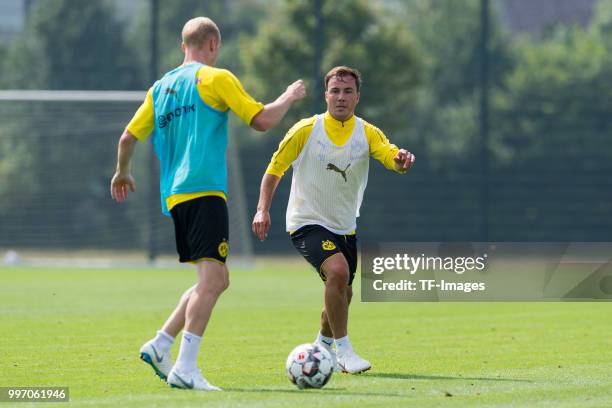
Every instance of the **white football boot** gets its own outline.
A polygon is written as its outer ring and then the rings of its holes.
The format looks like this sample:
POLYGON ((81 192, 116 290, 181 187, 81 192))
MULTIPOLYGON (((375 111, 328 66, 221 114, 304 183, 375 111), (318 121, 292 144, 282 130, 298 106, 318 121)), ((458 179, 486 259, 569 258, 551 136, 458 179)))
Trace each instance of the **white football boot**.
POLYGON ((341 371, 346 373, 355 374, 361 373, 369 370, 371 366, 370 362, 360 357, 351 349, 345 351, 347 352, 337 354, 337 363, 340 367, 341 371))
POLYGON ((199 390, 202 391, 222 391, 222 389, 211 384, 203 377, 200 370, 196 369, 188 373, 185 373, 172 369, 168 377, 167 383, 174 388, 199 390))
POLYGON ((323 348, 329 352, 332 358, 332 363, 333 371, 337 372, 341 372, 342 368, 338 365, 338 362, 335 347, 334 349, 333 344, 328 344, 323 341, 318 342, 316 341, 315 340, 314 344, 322 348, 323 348))
POLYGON ((163 380, 166 381, 171 370, 174 365, 170 351, 162 352, 155 347, 152 340, 143 345, 140 350, 140 358, 152 367, 157 375, 163 380))

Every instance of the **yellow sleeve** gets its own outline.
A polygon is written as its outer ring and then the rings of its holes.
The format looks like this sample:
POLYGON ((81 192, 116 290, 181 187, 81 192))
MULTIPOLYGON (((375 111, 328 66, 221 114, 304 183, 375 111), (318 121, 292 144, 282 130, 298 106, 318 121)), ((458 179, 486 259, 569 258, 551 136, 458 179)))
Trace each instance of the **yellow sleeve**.
POLYGON ((364 121, 364 127, 369 146, 370 156, 382 163, 387 169, 396 171, 393 158, 399 150, 397 146, 391 143, 381 130, 374 126, 364 121))
POLYGON ((280 142, 279 147, 272 157, 271 161, 268 166, 265 173, 277 176, 282 177, 291 164, 297 159, 308 139, 314 125, 315 117, 299 120, 287 133, 282 141, 280 142))
POLYGON ((139 108, 129 123, 126 128, 131 134, 141 141, 147 140, 154 128, 154 114, 152 96, 152 89, 148 90, 145 100, 139 108))
POLYGON ((213 108, 222 111, 226 111, 230 109, 248 125, 250 126, 253 117, 263 109, 264 105, 256 100, 247 93, 238 78, 228 70, 205 66, 198 71, 198 91, 204 102, 213 108))

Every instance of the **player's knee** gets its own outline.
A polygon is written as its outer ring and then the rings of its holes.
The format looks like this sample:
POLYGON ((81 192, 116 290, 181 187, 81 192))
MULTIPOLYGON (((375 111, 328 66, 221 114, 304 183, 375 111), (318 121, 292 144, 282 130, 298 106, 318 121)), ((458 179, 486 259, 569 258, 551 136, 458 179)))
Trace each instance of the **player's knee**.
POLYGON ((341 290, 346 290, 348 283, 349 278, 349 274, 348 267, 340 263, 336 263, 338 264, 329 265, 324 271, 326 278, 326 284, 334 287, 341 290))
POLYGON ((229 286, 229 276, 225 266, 217 263, 209 262, 207 263, 203 263, 199 265, 200 280, 196 290, 203 294, 218 296, 226 290, 229 286))
POLYGON ((196 285, 195 285, 191 287, 184 292, 181 299, 181 302, 187 302, 189 298, 193 292, 196 287, 196 285))
POLYGON ((228 274, 226 274, 225 278, 222 285, 221 292, 222 292, 226 291, 229 287, 230 283, 228 274))
POLYGON ((199 295, 202 295, 208 297, 210 296, 217 297, 223 293, 226 290, 227 286, 226 282, 224 280, 216 279, 207 279, 207 280, 198 284, 196 289, 199 295))
POLYGON ((218 279, 211 280, 211 289, 214 293, 214 294, 218 296, 228 289, 229 285, 229 280, 230 279, 225 276, 222 277, 218 279))

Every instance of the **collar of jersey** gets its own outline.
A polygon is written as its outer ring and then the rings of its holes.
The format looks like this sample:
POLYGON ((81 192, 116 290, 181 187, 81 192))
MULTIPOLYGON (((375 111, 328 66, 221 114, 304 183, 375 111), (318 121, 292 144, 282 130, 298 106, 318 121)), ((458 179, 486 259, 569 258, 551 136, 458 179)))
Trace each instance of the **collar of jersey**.
POLYGON ((324 117, 324 123, 325 131, 328 137, 335 145, 340 146, 344 145, 348 140, 351 136, 353 132, 355 124, 355 117, 353 114, 350 118, 343 122, 336 120, 329 112, 325 112, 324 117))

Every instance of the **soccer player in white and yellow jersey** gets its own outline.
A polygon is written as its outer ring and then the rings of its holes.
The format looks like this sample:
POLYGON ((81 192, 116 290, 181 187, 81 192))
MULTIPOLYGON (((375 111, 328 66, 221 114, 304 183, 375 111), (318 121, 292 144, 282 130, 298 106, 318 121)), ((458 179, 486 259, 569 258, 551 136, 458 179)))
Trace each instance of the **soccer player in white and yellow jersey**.
POLYGON ((198 275, 197 283, 186 291, 173 312, 155 338, 143 345, 140 351, 141 359, 153 367, 155 373, 174 387, 208 391, 221 389, 208 383, 197 368, 197 356, 201 339, 217 299, 229 284, 229 273, 225 263, 229 248, 227 204, 226 206, 227 178, 228 110, 233 111, 247 124, 259 131, 267 130, 279 122, 293 103, 305 96, 304 83, 299 80, 290 85, 275 101, 264 106, 248 95, 236 77, 227 70, 214 68, 221 41, 219 29, 213 21, 203 16, 187 21, 182 32, 182 49, 186 55, 183 64, 167 73, 151 87, 144 102, 128 125, 119 141, 117 170, 111 182, 111 194, 116 201, 123 202, 136 185, 130 173, 130 162, 137 141, 144 141, 150 136, 160 163, 160 189, 162 212, 173 219, 179 261, 195 263, 198 275), (182 329, 183 333, 177 363, 173 365, 170 349, 175 338, 182 329))
POLYGON ((352 296, 352 284, 357 267, 356 221, 367 182, 370 156, 379 161, 387 168, 402 174, 408 172, 415 160, 414 154, 393 145, 379 129, 353 114, 359 101, 361 77, 357 70, 342 65, 331 70, 325 78, 326 113, 302 120, 291 128, 275 152, 262 180, 258 207, 253 222, 253 231, 260 240, 264 240, 271 224, 269 210, 274 192, 285 171, 293 165, 293 176, 286 218, 286 227, 296 248, 316 270, 325 284, 324 303, 319 333, 315 342, 337 356, 337 368, 347 373, 360 373, 371 368, 370 363, 354 352, 347 334, 348 309, 352 296), (336 351, 331 350, 335 342, 336 351))

